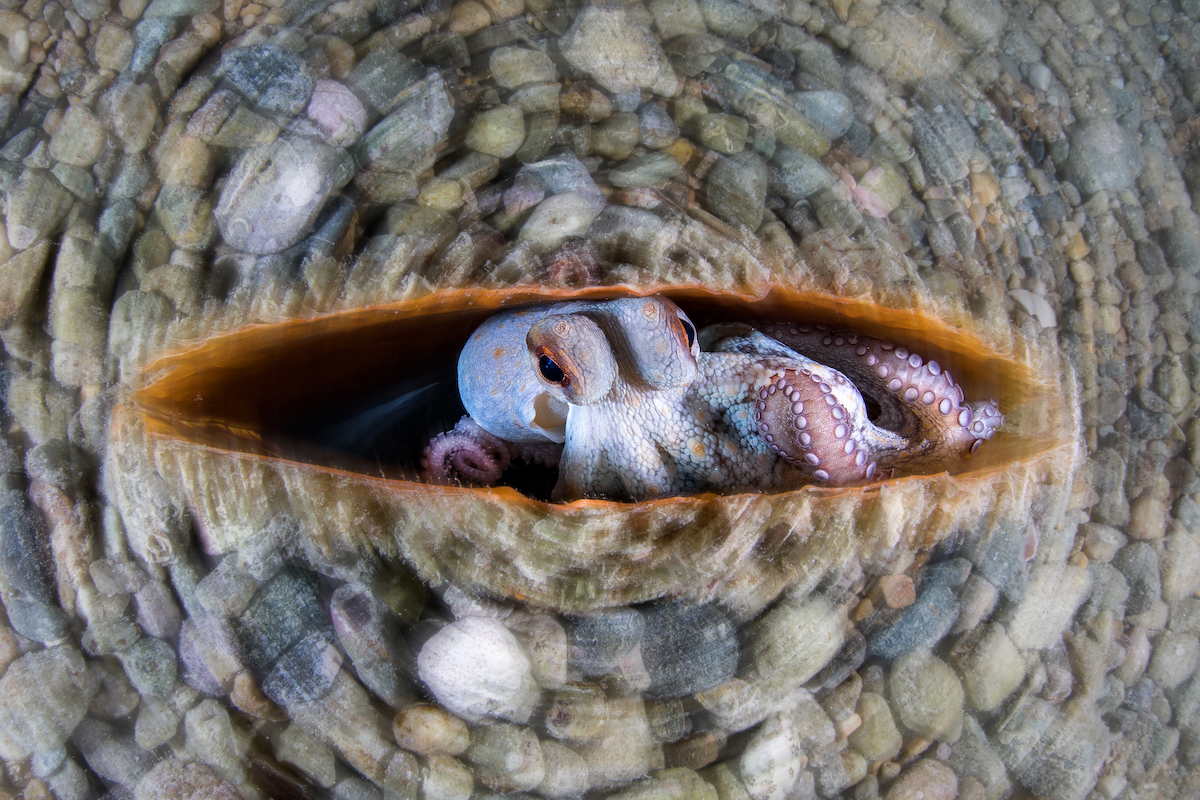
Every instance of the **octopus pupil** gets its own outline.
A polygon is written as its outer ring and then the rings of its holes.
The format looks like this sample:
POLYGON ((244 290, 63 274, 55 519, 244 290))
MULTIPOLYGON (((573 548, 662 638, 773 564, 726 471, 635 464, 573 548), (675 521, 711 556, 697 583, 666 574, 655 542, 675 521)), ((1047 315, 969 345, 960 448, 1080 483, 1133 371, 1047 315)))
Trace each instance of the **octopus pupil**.
POLYGON ((548 382, 558 384, 563 383, 566 376, 560 367, 547 355, 541 355, 539 358, 539 369, 540 373, 548 382))
POLYGON ((696 331, 693 325, 687 319, 679 318, 682 324, 687 338, 687 343, 689 348, 693 347, 696 339, 696 331))

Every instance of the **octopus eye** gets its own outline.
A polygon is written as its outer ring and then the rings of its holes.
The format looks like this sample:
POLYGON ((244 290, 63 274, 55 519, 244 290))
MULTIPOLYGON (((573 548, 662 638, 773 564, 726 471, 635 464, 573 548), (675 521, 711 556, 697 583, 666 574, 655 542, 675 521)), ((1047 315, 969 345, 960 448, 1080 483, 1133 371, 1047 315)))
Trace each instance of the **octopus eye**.
POLYGON ((550 383, 565 387, 569 385, 570 381, 558 364, 547 353, 541 353, 538 358, 538 365, 541 376, 550 383))
POLYGON ((693 325, 688 319, 680 318, 683 327, 686 335, 688 349, 691 349, 694 345, 696 338, 696 331, 693 325))

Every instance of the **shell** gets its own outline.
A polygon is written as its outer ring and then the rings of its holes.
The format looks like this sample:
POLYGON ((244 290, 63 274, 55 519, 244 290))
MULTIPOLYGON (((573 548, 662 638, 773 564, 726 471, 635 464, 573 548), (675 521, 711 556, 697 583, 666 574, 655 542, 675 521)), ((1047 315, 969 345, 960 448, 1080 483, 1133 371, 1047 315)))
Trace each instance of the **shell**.
MULTIPOLYGON (((1017 341, 989 343, 983 331, 949 325, 922 308, 889 308, 868 297, 851 298, 774 282, 730 282, 725 291, 695 282, 646 282, 574 289, 515 284, 499 289, 445 288, 395 302, 246 326, 168 351, 144 366, 139 387, 113 414, 121 498, 132 518, 151 517, 142 486, 158 477, 166 493, 198 523, 203 546, 211 555, 231 551, 286 517, 332 559, 371 550, 409 562, 424 581, 573 613, 671 596, 700 600, 718 599, 745 619, 753 616, 789 585, 811 585, 855 555, 865 564, 887 559, 897 548, 928 548, 950 535, 986 532, 1005 526, 1053 525, 1068 503, 1077 458, 1078 418, 1069 369, 1052 354, 1017 341), (394 371, 452 362, 469 332, 494 309, 530 303, 654 293, 669 295, 697 320, 735 318, 789 319, 846 327, 903 342, 948 366, 971 396, 995 396, 1011 424, 958 474, 918 475, 851 489, 806 488, 776 494, 698 495, 635 503, 583 500, 561 505, 533 500, 512 489, 429 485, 410 475, 380 477, 332 467, 318 455, 298 459, 268 433, 272 419, 377 385, 394 371)), ((138 554, 149 560, 170 561, 181 542, 145 539, 138 554)), ((815 248, 809 268, 835 266, 815 248)), ((780 268, 742 255, 767 276, 780 268)), ((781 262, 794 275, 800 265, 781 262)))

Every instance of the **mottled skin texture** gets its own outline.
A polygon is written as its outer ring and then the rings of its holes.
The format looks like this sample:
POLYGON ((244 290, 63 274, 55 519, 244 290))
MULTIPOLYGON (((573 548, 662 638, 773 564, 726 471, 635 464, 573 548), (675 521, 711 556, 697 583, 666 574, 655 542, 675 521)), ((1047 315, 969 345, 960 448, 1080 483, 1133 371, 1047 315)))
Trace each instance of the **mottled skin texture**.
MULTIPOLYGON (((652 297, 563 304, 496 315, 474 333, 459 359, 459 388, 468 413, 486 436, 470 425, 456 428, 465 449, 476 439, 494 451, 496 439, 513 444, 514 454, 527 445, 563 442, 556 498, 570 499, 588 496, 639 500, 673 493, 763 491, 813 483, 853 486, 898 468, 921 471, 942 469, 972 452, 1003 423, 994 401, 966 405, 960 388, 940 366, 891 343, 855 334, 785 324, 716 324, 698 334, 684 313, 668 299, 652 297), (878 409, 874 422, 869 418, 864 393, 878 409)), ((436 478, 455 477, 445 434, 427 454, 427 467, 436 478)))

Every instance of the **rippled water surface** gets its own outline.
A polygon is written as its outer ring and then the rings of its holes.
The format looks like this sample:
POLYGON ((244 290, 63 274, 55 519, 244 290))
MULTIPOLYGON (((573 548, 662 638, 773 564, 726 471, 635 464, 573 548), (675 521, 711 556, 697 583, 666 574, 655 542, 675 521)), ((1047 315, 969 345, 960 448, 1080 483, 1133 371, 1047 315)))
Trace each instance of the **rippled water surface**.
MULTIPOLYGON (((499 793, 560 798, 937 800, 1183 798, 1200 796, 1200 305, 1200 223, 1191 198, 1200 182, 1200 1, 825 0, 457 0, 76 0, 5 0, 0 16, 0 189, 0 306, 5 424, 0 440, 0 798, 486 798, 499 793), (585 491, 586 499, 560 502, 554 449, 499 446, 512 463, 497 489, 431 469, 426 444, 461 418, 455 361, 472 331, 495 312, 547 302, 667 296, 694 321, 833 326, 912 350, 924 381, 951 371, 966 403, 996 399, 1005 427, 970 457, 831 489, 819 480, 775 480, 752 492, 717 481, 700 494, 585 491)), ((738 443, 773 458, 750 421, 738 443)))

